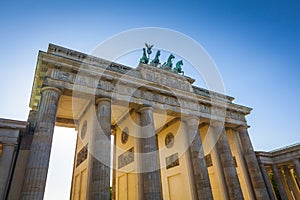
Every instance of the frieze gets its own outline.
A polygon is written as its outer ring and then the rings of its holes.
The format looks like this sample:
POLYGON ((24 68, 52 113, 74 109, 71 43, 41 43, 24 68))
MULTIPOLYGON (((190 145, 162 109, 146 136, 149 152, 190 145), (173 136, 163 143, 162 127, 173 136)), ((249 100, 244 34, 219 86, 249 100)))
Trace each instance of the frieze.
POLYGON ((211 108, 210 107, 206 105, 200 104, 199 107, 201 112, 205 113, 209 113, 207 114, 211 113, 211 108))
POLYGON ((112 91, 114 88, 113 84, 107 81, 99 80, 98 85, 97 83, 97 88, 102 89, 108 91, 112 91))
POLYGON ((243 114, 231 111, 227 111, 226 113, 226 117, 228 118, 235 119, 241 121, 247 121, 245 119, 245 115, 243 114))
POLYGON ((226 115, 226 110, 227 109, 223 108, 212 107, 211 110, 211 114, 213 115, 225 117, 226 115))
POLYGON ((76 78, 76 74, 69 72, 62 71, 62 69, 55 68, 48 72, 49 74, 50 72, 50 77, 54 79, 63 81, 65 82, 74 83, 74 79, 76 78))
MULTIPOLYGON (((151 102, 156 102, 173 106, 180 107, 183 109, 187 109, 195 111, 199 111, 202 113, 211 114, 215 116, 225 116, 225 113, 228 119, 232 119, 240 121, 245 122, 245 114, 230 110, 225 110, 221 108, 212 107, 208 104, 199 104, 198 100, 193 101, 179 97, 157 92, 152 90, 147 90, 147 86, 139 88, 129 85, 125 83, 117 83, 117 89, 112 79, 110 80, 103 79, 98 81, 96 75, 82 74, 78 74, 61 70, 64 68, 53 68, 52 70, 48 71, 53 79, 80 85, 93 88, 97 88, 109 92, 116 92, 120 94, 127 95, 141 99, 151 102)), ((172 84, 176 85, 180 79, 175 81, 173 77, 169 77, 164 74, 158 75, 154 73, 154 74, 147 76, 154 79, 156 78, 164 83, 168 84, 172 84)), ((206 95, 210 94, 204 89, 200 91, 206 95)), ((182 81, 186 84, 189 83, 186 81, 182 81)), ((107 76, 103 76, 104 79, 107 76)), ((222 97, 222 95, 219 96, 222 97)), ((227 105, 230 106, 230 104, 227 105)))
POLYGON ((189 109, 197 111, 198 109, 202 113, 212 114, 218 116, 225 116, 225 112, 227 118, 241 121, 245 122, 245 115, 241 113, 236 112, 229 110, 225 110, 221 108, 213 108, 209 105, 205 104, 198 104, 197 100, 195 102, 183 99, 179 99, 175 96, 168 96, 160 93, 156 93, 150 90, 146 90, 143 88, 137 88, 139 89, 134 88, 129 85, 121 84, 120 83, 116 89, 114 83, 106 80, 98 80, 95 78, 82 75, 77 75, 75 78, 75 74, 62 71, 57 69, 53 69, 51 74, 52 78, 54 78, 66 82, 74 82, 74 78, 76 84, 84 86, 101 89, 107 91, 114 91, 125 95, 129 95, 136 98, 143 99, 148 101, 157 102, 174 106, 179 106, 185 109, 189 109))
POLYGON ((52 78, 60 80, 66 82, 73 82, 73 74, 68 72, 65 72, 58 69, 53 69, 51 72, 51 76, 52 78))
POLYGON ((113 85, 109 82, 105 81, 99 81, 93 76, 87 76, 83 74, 77 74, 69 72, 65 72, 60 69, 53 69, 50 74, 51 74, 51 78, 59 80, 66 82, 74 83, 78 85, 85 86, 93 88, 99 87, 97 88, 109 90, 113 87, 110 86, 110 87, 107 85, 113 85), (104 87, 102 86, 103 84, 104 86, 104 87))

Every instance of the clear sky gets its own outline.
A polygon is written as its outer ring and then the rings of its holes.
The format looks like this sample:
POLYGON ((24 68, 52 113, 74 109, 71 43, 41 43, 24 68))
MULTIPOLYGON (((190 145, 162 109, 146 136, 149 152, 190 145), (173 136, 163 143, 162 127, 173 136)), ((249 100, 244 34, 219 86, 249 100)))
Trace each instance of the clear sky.
POLYGON ((206 49, 216 64, 222 76, 227 95, 235 97, 235 102, 253 108, 252 112, 247 118, 248 123, 251 127, 249 130, 253 144, 256 150, 271 150, 275 148, 295 143, 300 141, 299 127, 300 99, 299 94, 300 78, 300 2, 296 0, 277 1, 273 0, 241 0, 218 1, 214 0, 200 1, 79 1, 75 0, 69 1, 31 1, 0 1, 0 64, 1 70, 0 89, 1 93, 0 106, 0 117, 22 120, 27 120, 29 101, 38 51, 42 50, 46 51, 49 42, 87 53, 91 51, 100 43, 109 37, 132 28, 153 27, 169 28, 183 33, 194 39, 206 49))

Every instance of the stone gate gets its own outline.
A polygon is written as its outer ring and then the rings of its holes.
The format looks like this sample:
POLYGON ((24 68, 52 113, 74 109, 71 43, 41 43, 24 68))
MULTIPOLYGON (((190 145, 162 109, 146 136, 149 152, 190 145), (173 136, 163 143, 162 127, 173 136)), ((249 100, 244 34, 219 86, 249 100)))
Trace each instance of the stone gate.
POLYGON ((195 79, 140 62, 136 69, 55 45, 50 44, 47 52, 39 51, 30 103, 31 109, 21 145, 17 166, 24 166, 15 171, 11 180, 13 187, 9 188, 14 192, 6 192, 9 198, 24 199, 43 199, 49 162, 54 126, 73 127, 78 133, 75 153, 72 186, 70 199, 110 199, 111 194, 113 199, 173 199, 272 199, 272 195, 267 189, 247 131, 248 126, 245 117, 252 109, 233 103, 234 98, 192 85, 195 79), (112 173, 112 183, 110 183, 110 173, 112 173), (109 192, 112 184, 112 194, 109 192))

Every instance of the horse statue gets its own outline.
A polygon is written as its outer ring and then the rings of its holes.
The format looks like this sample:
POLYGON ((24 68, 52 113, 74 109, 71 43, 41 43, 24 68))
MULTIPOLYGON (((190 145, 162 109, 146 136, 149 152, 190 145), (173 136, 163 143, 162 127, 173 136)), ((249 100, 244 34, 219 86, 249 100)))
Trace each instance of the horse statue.
POLYGON ((159 49, 156 53, 155 58, 151 61, 150 65, 157 67, 157 65, 161 64, 160 63, 159 58, 160 54, 160 50, 159 49))
POLYGON ((182 73, 182 75, 184 75, 184 71, 182 69, 183 61, 181 60, 176 63, 176 67, 175 67, 171 70, 176 73, 182 73))
POLYGON ((168 61, 164 63, 161 67, 163 69, 167 70, 171 70, 173 65, 172 62, 175 57, 173 54, 170 54, 170 55, 167 60, 168 61))
POLYGON ((146 50, 147 49, 143 48, 143 55, 141 59, 140 57, 140 63, 147 64, 148 64, 149 60, 147 56, 146 55, 146 50))

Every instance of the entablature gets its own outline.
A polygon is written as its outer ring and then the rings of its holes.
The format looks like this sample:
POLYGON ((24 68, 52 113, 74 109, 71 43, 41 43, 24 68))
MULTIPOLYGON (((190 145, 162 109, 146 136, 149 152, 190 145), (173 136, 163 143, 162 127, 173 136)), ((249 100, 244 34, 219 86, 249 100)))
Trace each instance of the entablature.
POLYGON ((36 111, 40 98, 40 90, 45 85, 57 87, 61 89, 70 91, 77 90, 76 92, 89 94, 87 96, 95 95, 102 96, 108 96, 112 98, 116 101, 130 101, 131 104, 147 104, 151 105, 157 109, 163 109, 204 118, 211 118, 224 121, 225 120, 231 123, 242 125, 246 124, 245 115, 250 114, 251 108, 232 103, 234 98, 191 85, 194 79, 176 74, 172 74, 162 69, 140 64, 136 69, 94 57, 61 47, 49 44, 48 52, 39 52, 38 60, 30 103, 30 107, 36 111), (155 76, 150 76, 152 71, 155 71, 155 76), (172 84, 177 81, 178 84, 172 84), (157 77, 161 75, 160 79, 157 77))

